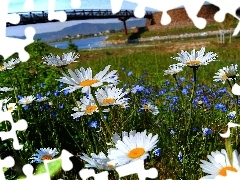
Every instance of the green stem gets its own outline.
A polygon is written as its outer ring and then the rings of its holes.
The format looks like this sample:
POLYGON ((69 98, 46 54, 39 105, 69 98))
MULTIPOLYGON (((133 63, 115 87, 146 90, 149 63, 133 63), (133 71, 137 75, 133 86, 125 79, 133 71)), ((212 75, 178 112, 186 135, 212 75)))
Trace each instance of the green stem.
MULTIPOLYGON (((97 106, 99 111, 99 113, 101 117, 101 119, 105 126, 111 138, 112 134, 112 133, 106 121, 105 121, 101 106, 100 106, 95 94, 95 92, 93 92, 92 95, 97 106)), ((91 89, 92 91, 92 88, 91 89)))
POLYGON ((225 145, 228 156, 231 166, 233 165, 233 159, 232 154, 233 150, 232 152, 231 139, 231 137, 227 138, 225 140, 225 145))

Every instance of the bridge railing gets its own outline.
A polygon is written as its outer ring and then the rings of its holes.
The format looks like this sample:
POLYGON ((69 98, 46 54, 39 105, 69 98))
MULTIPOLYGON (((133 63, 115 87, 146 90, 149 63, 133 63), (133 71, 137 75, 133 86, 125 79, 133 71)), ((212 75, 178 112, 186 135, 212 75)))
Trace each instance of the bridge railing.
MULTIPOLYGON (((66 12, 67 16, 67 21, 72 20, 78 20, 95 19, 99 19, 118 18, 135 18, 133 10, 122 10, 117 13, 113 14, 111 10, 106 10, 108 9, 104 10, 63 10, 66 12)), ((16 13, 20 15, 20 21, 18 25, 33 24, 38 23, 55 22, 59 20, 48 21, 48 12, 46 11, 34 11, 32 12, 26 12, 16 13)), ((145 18, 151 18, 152 16, 152 12, 149 12, 147 11, 144 17, 145 18)), ((14 26, 14 24, 8 23, 7 22, 7 26, 14 26)))

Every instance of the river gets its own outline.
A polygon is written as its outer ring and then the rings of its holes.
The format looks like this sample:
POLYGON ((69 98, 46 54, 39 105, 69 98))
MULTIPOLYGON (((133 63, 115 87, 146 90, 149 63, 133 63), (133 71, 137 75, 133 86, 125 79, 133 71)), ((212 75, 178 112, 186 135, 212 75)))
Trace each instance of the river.
MULTIPOLYGON (((97 49, 107 47, 112 47, 113 45, 104 44, 100 43, 105 40, 106 40, 107 37, 105 36, 100 36, 96 37, 91 37, 83 39, 80 39, 72 40, 73 43, 78 46, 78 49, 97 49)), ((57 48, 63 49, 67 49, 68 45, 68 41, 63 41, 59 42, 49 43, 49 45, 50 45, 57 48)))

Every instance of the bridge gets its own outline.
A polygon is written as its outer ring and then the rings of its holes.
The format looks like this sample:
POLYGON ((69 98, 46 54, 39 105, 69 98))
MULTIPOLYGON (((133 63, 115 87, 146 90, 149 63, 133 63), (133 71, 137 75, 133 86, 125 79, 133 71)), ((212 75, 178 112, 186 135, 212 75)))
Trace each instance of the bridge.
MULTIPOLYGON (((82 10, 78 9, 80 10, 64 10, 67 16, 67 20, 65 21, 78 20, 97 19, 103 19, 116 18, 123 22, 124 29, 124 33, 127 34, 127 32, 126 21, 130 18, 135 18, 133 10, 121 10, 117 13, 113 14, 111 10, 82 10)), ((48 12, 46 11, 36 11, 32 12, 22 12, 15 13, 20 15, 20 21, 19 23, 15 25, 16 24, 7 23, 7 27, 12 26, 13 26, 42 23, 53 22, 58 22, 58 20, 53 20, 49 21, 48 18, 48 12)), ((149 11, 148 10, 145 14, 144 18, 151 19, 152 17, 153 12, 149 11)))

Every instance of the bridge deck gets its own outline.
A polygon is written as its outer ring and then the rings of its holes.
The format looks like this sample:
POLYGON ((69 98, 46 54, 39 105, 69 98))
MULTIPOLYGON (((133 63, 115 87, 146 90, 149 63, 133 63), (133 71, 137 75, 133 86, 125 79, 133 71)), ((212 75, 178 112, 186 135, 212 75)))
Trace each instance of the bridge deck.
MULTIPOLYGON (((74 20, 79 20, 96 19, 100 19, 119 18, 127 18, 125 19, 131 18, 135 18, 134 13, 134 11, 130 10, 122 10, 115 14, 113 14, 111 10, 63 10, 66 12, 67 16, 67 21, 74 20)), ((15 25, 10 23, 7 23, 7 26, 15 26, 20 25, 33 24, 51 22, 56 22, 59 20, 55 20, 49 21, 48 18, 48 12, 46 11, 34 11, 36 12, 22 13, 20 13, 22 12, 16 13, 20 15, 20 20, 19 24, 15 25)), ((152 12, 146 12, 144 18, 152 18, 152 12)))

